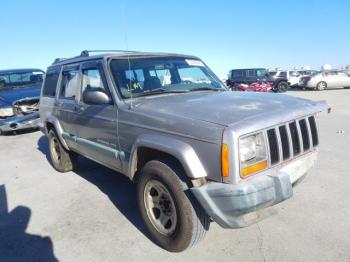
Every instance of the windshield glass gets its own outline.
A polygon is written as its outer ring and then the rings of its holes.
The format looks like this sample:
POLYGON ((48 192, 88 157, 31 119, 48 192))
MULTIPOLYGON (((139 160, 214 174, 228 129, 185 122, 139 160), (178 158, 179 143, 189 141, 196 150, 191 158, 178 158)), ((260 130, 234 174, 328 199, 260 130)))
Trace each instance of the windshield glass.
POLYGON ((0 88, 16 87, 42 83, 44 73, 41 71, 21 71, 17 72, 15 71, 12 72, 10 71, 6 72, 1 72, 0 75, 0 88))
POLYGON ((215 90, 226 89, 221 82, 210 69, 205 66, 200 60, 177 57, 158 57, 156 58, 140 58, 120 59, 113 59, 111 62, 111 69, 114 79, 123 98, 127 98, 146 95, 153 94, 156 92, 162 93, 173 92, 184 92, 191 91, 196 89, 201 90, 211 89, 215 90))

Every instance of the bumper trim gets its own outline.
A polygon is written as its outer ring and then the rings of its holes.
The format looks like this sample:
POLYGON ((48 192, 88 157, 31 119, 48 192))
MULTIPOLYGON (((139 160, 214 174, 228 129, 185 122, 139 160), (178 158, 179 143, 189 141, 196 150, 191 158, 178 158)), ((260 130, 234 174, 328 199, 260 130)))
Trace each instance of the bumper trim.
POLYGON ((317 151, 313 151, 295 159, 286 165, 279 168, 270 169, 263 174, 241 182, 237 184, 227 184, 216 182, 209 182, 199 187, 194 187, 190 190, 210 217, 221 226, 225 228, 239 228, 248 226, 259 221, 272 214, 272 210, 267 208, 292 197, 293 193, 293 186, 303 179, 317 158, 317 151))
POLYGON ((39 114, 40 113, 36 112, 28 115, 18 116, 16 116, 3 119, 0 120, 0 131, 5 132, 15 131, 20 130, 35 128, 39 127, 40 119, 39 114))
POLYGON ((239 228, 248 226, 253 223, 255 223, 268 216, 270 212, 264 208, 277 204, 293 196, 292 185, 288 173, 279 173, 279 176, 269 175, 259 177, 249 182, 246 182, 239 185, 233 185, 210 182, 201 187, 190 189, 210 217, 221 226, 225 228, 239 228), (255 211, 259 211, 259 214, 253 219, 247 219, 245 216, 255 211))

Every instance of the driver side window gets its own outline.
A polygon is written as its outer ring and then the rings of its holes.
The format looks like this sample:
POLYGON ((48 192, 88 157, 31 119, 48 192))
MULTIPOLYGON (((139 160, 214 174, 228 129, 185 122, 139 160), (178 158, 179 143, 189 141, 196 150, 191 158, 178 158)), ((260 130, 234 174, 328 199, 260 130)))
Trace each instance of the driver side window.
POLYGON ((99 69, 97 68, 93 68, 89 69, 86 69, 82 70, 82 92, 89 90, 93 91, 94 90, 102 91, 108 94, 109 94, 108 88, 107 88, 101 75, 101 73, 99 69))

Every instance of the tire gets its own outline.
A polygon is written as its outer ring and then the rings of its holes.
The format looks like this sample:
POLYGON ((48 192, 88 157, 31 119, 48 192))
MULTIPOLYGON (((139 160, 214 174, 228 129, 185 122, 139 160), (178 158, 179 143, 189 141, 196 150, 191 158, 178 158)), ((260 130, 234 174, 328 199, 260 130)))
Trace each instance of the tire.
POLYGON ((71 171, 75 169, 77 165, 78 155, 74 152, 66 150, 62 145, 56 134, 54 130, 50 130, 48 134, 49 153, 50 153, 51 162, 53 166, 57 171, 62 172, 62 173, 71 171))
POLYGON ((316 87, 316 90, 321 91, 325 90, 327 87, 327 83, 323 81, 322 81, 318 83, 316 87))
POLYGON ((287 91, 289 86, 287 82, 283 81, 280 81, 277 86, 277 91, 280 92, 285 92, 287 91))
POLYGON ((191 247, 203 239, 209 228, 209 218, 198 202, 192 195, 186 184, 180 178, 184 173, 179 165, 175 162, 165 159, 148 161, 142 169, 137 184, 137 200, 141 216, 153 242, 165 249, 172 252, 180 252, 191 247))

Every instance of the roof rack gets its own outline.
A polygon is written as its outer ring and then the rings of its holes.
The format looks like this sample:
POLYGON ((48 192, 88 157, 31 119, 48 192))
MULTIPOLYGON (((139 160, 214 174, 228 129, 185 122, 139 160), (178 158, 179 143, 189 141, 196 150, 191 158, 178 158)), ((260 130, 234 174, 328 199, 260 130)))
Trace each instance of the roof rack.
POLYGON ((121 50, 84 50, 82 51, 81 51, 80 55, 75 57, 69 58, 57 58, 54 60, 53 65, 60 62, 67 60, 73 59, 81 57, 89 57, 90 55, 90 53, 111 53, 109 52, 118 53, 140 53, 140 51, 121 50))
POLYGON ((85 57, 90 55, 90 53, 104 53, 108 52, 119 53, 137 53, 141 51, 120 50, 83 50, 80 55, 81 57, 85 57))

